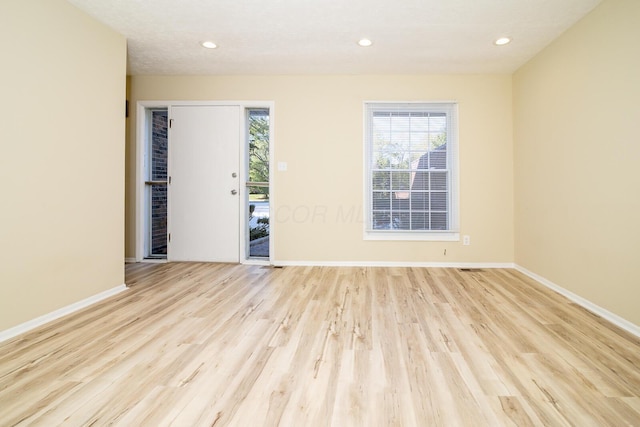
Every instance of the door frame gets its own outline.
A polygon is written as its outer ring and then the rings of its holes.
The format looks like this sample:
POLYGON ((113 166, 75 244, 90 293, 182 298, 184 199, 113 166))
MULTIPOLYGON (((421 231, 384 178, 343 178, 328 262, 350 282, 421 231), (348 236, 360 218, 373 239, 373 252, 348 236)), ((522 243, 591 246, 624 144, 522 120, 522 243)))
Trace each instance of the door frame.
MULTIPOLYGON (((247 108, 264 108, 269 109, 270 118, 269 135, 269 154, 270 162, 269 166, 270 188, 270 218, 275 218, 274 209, 276 198, 276 189, 274 184, 275 158, 275 105, 274 101, 137 101, 136 113, 135 186, 135 262, 159 262, 155 260, 144 259, 145 248, 146 208, 144 195, 145 183, 143 174, 145 166, 146 146, 149 136, 149 129, 147 125, 147 110, 157 108, 167 108, 170 121, 172 117, 171 110, 172 106, 237 106, 241 108, 240 121, 240 160, 242 165, 248 164, 247 108)), ((274 239, 269 239, 269 260, 248 259, 247 243, 248 239, 247 232, 248 205, 244 202, 240 204, 239 259, 241 264, 273 264, 275 259, 274 244, 274 239)), ((248 168, 242 167, 240 171, 240 180, 239 195, 243 201, 247 190, 244 184, 248 179, 248 168)), ((272 220, 269 225, 270 231, 270 237, 276 235, 276 222, 272 220)), ((169 144, 171 144, 171 136, 169 131, 169 144)))

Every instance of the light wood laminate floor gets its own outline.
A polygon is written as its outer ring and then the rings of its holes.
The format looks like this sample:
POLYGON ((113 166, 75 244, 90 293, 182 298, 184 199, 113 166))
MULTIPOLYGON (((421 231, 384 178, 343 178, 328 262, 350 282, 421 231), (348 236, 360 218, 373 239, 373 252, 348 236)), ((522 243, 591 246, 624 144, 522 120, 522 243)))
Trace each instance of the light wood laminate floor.
POLYGON ((326 426, 640 426, 640 340, 610 324, 515 271, 504 269, 464 272, 456 269, 420 268, 269 267, 199 263, 127 264, 126 275, 130 290, 0 345, 0 425, 68 426, 326 426))

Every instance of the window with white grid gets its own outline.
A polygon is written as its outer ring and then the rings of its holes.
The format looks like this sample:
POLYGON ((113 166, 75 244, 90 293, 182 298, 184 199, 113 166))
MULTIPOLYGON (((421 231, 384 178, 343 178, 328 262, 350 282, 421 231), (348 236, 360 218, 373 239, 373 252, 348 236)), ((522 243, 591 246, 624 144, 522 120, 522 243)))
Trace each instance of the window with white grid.
POLYGON ((456 103, 365 103, 366 203, 366 238, 392 239, 457 240, 458 222, 457 199, 457 108, 456 103))

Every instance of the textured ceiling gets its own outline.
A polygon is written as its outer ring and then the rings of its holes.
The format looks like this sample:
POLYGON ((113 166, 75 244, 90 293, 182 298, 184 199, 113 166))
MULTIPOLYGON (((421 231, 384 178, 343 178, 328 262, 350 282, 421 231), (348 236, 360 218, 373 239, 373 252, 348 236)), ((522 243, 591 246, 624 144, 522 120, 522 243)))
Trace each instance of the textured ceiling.
POLYGON ((597 5, 600 0, 67 0, 128 38, 128 74, 331 74, 512 73, 597 5), (501 35, 511 36, 514 42, 501 48, 492 44, 501 35), (367 48, 358 47, 357 42, 362 37, 371 38, 373 45, 367 48), (201 47, 199 42, 213 40, 220 47, 212 50, 201 47))

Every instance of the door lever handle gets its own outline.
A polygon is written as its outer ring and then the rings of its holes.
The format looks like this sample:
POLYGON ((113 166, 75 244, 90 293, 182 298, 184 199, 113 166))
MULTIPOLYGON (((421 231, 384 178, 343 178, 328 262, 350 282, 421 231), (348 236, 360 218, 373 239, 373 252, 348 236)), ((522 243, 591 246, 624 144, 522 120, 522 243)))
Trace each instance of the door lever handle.
POLYGON ((237 190, 233 189, 232 191, 231 189, 231 194, 234 195, 238 194, 237 193, 237 190))

